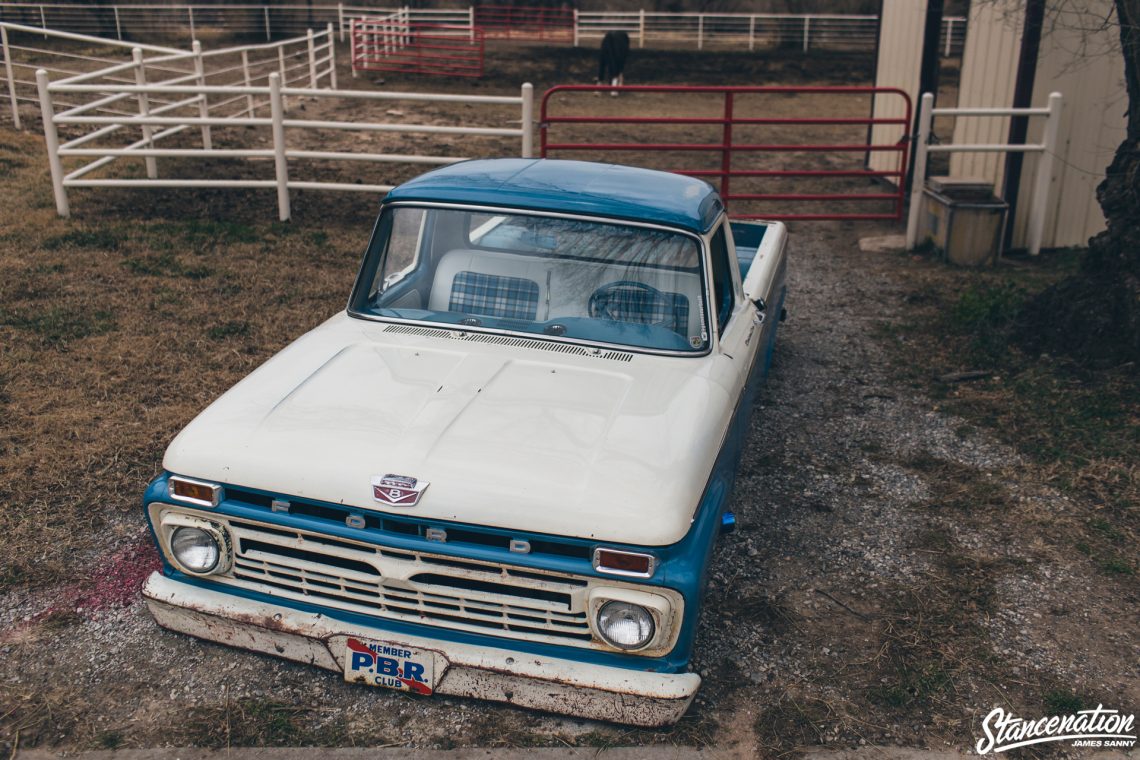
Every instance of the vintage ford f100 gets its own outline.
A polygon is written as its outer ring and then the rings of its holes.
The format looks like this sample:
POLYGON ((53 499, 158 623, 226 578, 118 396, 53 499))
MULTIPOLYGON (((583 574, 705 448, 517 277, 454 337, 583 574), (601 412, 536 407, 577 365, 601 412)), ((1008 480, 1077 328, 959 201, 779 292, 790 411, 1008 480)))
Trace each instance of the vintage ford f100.
POLYGON ((165 628, 338 671, 348 680, 414 692, 475 697, 604 720, 651 726, 669 724, 683 715, 701 681, 689 667, 713 543, 733 521, 727 507, 755 390, 767 371, 785 296, 785 226, 728 221, 720 196, 704 181, 656 171, 572 161, 503 159, 465 162, 425 174, 391 191, 384 201, 347 308, 290 345, 209 406, 176 437, 165 454, 164 471, 146 490, 143 507, 164 562, 143 589, 152 614, 165 628))

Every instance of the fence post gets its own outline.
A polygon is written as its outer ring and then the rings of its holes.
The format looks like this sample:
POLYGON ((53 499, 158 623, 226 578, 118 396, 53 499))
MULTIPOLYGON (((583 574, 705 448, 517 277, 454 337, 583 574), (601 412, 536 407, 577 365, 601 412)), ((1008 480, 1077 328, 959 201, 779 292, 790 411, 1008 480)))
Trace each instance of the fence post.
MULTIPOLYGON (((248 51, 243 48, 241 52, 241 57, 244 85, 247 88, 252 86, 248 57, 248 51)), ((247 93, 246 97, 247 101, 247 115, 251 116, 255 116, 255 110, 254 97, 252 93, 247 93)))
MULTIPOLYGON (((44 6, 41 4, 39 7, 39 13, 41 21, 41 28, 46 30, 47 26, 46 23, 46 19, 44 10, 44 6)), ((48 36, 45 31, 43 38, 47 41, 48 36)))
MULTIPOLYGON (((146 85, 145 65, 143 51, 137 47, 132 49, 132 58, 134 63, 135 81, 136 86, 142 87, 146 85)), ((147 177, 151 179, 157 179, 157 161, 155 156, 145 156, 144 161, 147 177)), ((140 116, 145 117, 149 116, 149 98, 145 92, 138 92, 137 103, 140 116)), ((147 148, 154 148, 153 135, 153 126, 144 124, 141 128, 143 137, 147 148)))
POLYGON ((335 41, 333 30, 333 25, 329 22, 327 29, 329 57, 330 85, 332 90, 338 90, 337 81, 335 41))
POLYGON ((951 54, 954 18, 947 18, 945 21, 946 35, 946 39, 944 51, 944 56, 948 58, 951 54))
POLYGON ((698 17, 698 50, 703 50, 704 24, 704 15, 700 14, 698 17))
POLYGON ((0 27, 0 40, 2 43, 7 86, 13 117, 14 126, 17 130, 21 130, 21 125, 12 66, 7 31, 6 27, 0 27))
POLYGON ((646 29, 646 17, 644 9, 639 9, 639 48, 644 48, 646 29))
POLYGON ((190 40, 196 40, 196 36, 193 12, 193 6, 187 6, 189 24, 190 40))
POLYGON ((579 13, 579 11, 575 7, 573 14, 574 23, 573 40, 574 47, 578 47, 580 43, 579 13))
MULTIPOLYGON (((917 243, 918 226, 921 203, 925 180, 928 151, 928 143, 932 125, 934 97, 933 93, 924 93, 920 101, 917 135, 914 150, 914 167, 912 176, 906 235, 906 250, 913 250, 917 243)), ((899 179, 905 184, 905 176, 899 179)))
POLYGON ((350 49, 350 69, 352 78, 357 78, 357 19, 353 17, 350 21, 350 37, 349 41, 350 49))
POLYGON ((48 154, 53 189, 58 215, 65 218, 70 216, 69 204, 65 188, 63 184, 63 169, 59 153, 58 133, 54 121, 54 114, 49 89, 49 79, 47 71, 39 68, 36 73, 36 79, 42 114, 45 141, 48 154))
POLYGON ((468 10, 469 32, 469 42, 474 42, 475 38, 475 11, 474 6, 469 6, 468 10))
POLYGON ((342 44, 345 40, 344 25, 344 7, 343 2, 338 2, 338 18, 339 40, 342 44))
POLYGON ((749 50, 750 52, 754 51, 755 33, 755 23, 756 19, 755 16, 750 16, 749 33, 749 50))
POLYGON ((734 105, 734 94, 729 90, 725 95, 724 118, 722 145, 722 156, 720 194, 727 207, 730 188, 730 179, 733 131, 732 130, 734 105))
POLYGON ((115 22, 117 39, 122 41, 122 34, 120 18, 120 13, 119 8, 116 4, 113 8, 115 22))
POLYGON ((280 221, 288 221, 291 215, 286 156, 284 124, 284 99, 281 92, 282 83, 281 78, 277 73, 269 73, 269 80, 271 116, 272 124, 272 138, 274 150, 275 171, 280 221))
MULTIPOLYGON (((282 84, 287 86, 287 77, 285 59, 282 44, 277 47, 280 78, 282 84)), ((282 109, 287 111, 288 106, 287 99, 283 96, 281 96, 281 101, 282 109)))
POLYGON ((316 89, 317 85, 316 78, 317 74, 316 63, 314 37, 312 29, 307 29, 307 43, 309 71, 309 85, 311 89, 316 89))
POLYGON ((810 17, 804 15, 803 22, 803 37, 802 46, 803 52, 808 52, 809 48, 810 34, 810 17))
POLYGON ((534 100, 533 85, 525 82, 521 87, 521 94, 522 102, 521 113, 522 135, 521 158, 533 158, 533 140, 534 120, 533 116, 534 100))
POLYGON ((1052 175, 1052 169, 1058 141, 1062 100, 1062 95, 1056 91, 1049 95, 1048 106, 1048 114, 1044 128, 1043 151, 1039 157, 1036 172, 1032 207, 1030 211, 1027 247, 1030 255, 1039 255, 1042 246, 1045 220, 1048 214, 1048 205, 1052 175))
MULTIPOLYGON (((194 56, 194 65, 197 85, 204 88, 206 84, 205 77, 205 70, 200 41, 194 40, 192 44, 192 49, 194 56)), ((199 116, 203 119, 209 119, 208 95, 203 91, 199 95, 199 116)), ((204 123, 201 130, 203 145, 204 150, 212 150, 211 127, 204 123)))
POLYGON ((269 41, 271 40, 271 36, 270 19, 269 13, 268 6, 263 6, 263 12, 264 24, 266 40, 269 41))

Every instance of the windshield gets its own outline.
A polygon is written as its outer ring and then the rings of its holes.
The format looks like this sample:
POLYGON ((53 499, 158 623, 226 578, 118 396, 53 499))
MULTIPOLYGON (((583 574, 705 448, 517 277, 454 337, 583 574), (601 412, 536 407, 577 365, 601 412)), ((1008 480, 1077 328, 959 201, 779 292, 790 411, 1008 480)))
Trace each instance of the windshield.
POLYGON ((391 206, 383 210, 350 305, 355 314, 534 334, 540 336, 672 351, 701 352, 709 346, 699 241, 677 232, 620 223, 495 211, 391 206))

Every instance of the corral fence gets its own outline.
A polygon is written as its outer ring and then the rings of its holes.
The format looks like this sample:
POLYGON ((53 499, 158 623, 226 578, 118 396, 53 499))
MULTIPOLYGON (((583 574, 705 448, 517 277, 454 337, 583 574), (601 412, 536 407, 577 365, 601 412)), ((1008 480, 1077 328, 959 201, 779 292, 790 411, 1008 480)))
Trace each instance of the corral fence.
POLYGON ((915 151, 915 162, 906 235, 906 250, 913 250, 917 243, 923 194, 929 154, 962 152, 1039 153, 1028 220, 1026 247, 1032 256, 1040 253, 1048 210, 1053 161, 1057 153, 1061 119, 1062 95, 1056 91, 1049 95, 1047 106, 1022 108, 934 108, 934 93, 923 93, 920 104, 915 151), (996 117, 1037 117, 1046 119, 1041 143, 1013 144, 932 144, 933 118, 938 116, 991 118, 996 117))
MULTIPOLYGON (((238 35, 264 35, 266 40, 334 24, 343 43, 354 19, 402 13, 409 24, 481 27, 488 39, 558 42, 577 45, 591 44, 610 30, 625 30, 639 47, 654 46, 757 50, 761 49, 873 51, 877 39, 878 17, 871 15, 706 13, 668 13, 639 10, 624 12, 591 12, 521 6, 472 6, 443 9, 359 6, 348 4, 194 4, 0 3, 0 21, 94 35, 121 40, 164 38, 189 40, 238 35)), ((966 18, 950 17, 943 19, 941 48, 945 56, 959 55, 964 47, 966 18)))
MULTIPOLYGON (((313 89, 325 82, 336 89, 335 38, 331 24, 324 31, 271 43, 204 51, 196 40, 190 52, 173 48, 129 43, 54 30, 43 30, 10 23, 0 23, 0 45, 3 53, 5 88, 15 128, 21 129, 20 103, 41 105, 34 72, 43 69, 50 79, 71 78, 101 71, 101 81, 119 85, 153 82, 165 84, 267 85, 269 72, 277 73, 286 87, 302 83, 313 89), (37 44, 41 34, 56 42, 51 47, 37 44), (140 61, 138 54, 151 55, 140 61), (69 43, 75 50, 64 49, 69 43)), ((268 105, 268 101, 258 101, 251 95, 232 94, 227 98, 202 99, 212 115, 231 116, 249 115, 268 105)), ((134 112, 124 110, 123 98, 113 98, 89 107, 90 112, 105 115, 130 115, 134 112)), ((65 98, 55 101, 55 108, 70 109, 79 105, 65 98)), ((149 104, 166 108, 173 102, 158 95, 149 104)))
POLYGON ((573 9, 519 6, 475 6, 473 10, 473 23, 485 31, 487 36, 495 39, 572 42, 575 38, 577 14, 573 9))
POLYGON ((313 53, 303 87, 287 86, 288 77, 275 70, 266 75, 267 84, 209 84, 201 63, 213 56, 235 56, 235 50, 162 53, 134 49, 130 61, 52 81, 44 68, 35 72, 57 213, 70 216, 69 189, 110 187, 147 188, 257 188, 276 189, 280 220, 291 217, 290 191, 302 189, 384 193, 392 184, 296 179, 296 163, 308 161, 336 164, 359 162, 442 165, 464 160, 464 156, 429 155, 305 149, 287 143, 287 135, 336 132, 512 137, 521 141, 520 155, 530 157, 533 143, 533 87, 524 83, 519 96, 484 96, 343 90, 335 89, 331 26, 319 36, 306 34, 305 43, 313 53), (369 101, 405 101, 515 107, 520 116, 517 126, 448 126, 433 124, 291 118, 287 114, 287 99, 340 99, 344 104, 337 112, 356 113, 369 101), (176 168, 200 167, 210 160, 239 160, 245 164, 224 178, 159 176, 158 159, 184 159, 176 168), (125 159, 140 159, 146 176, 131 176, 133 163, 113 175, 106 170, 125 159), (273 176, 254 178, 246 176, 272 160, 273 176), (214 130, 241 133, 236 137, 220 141, 214 130), (322 46, 328 46, 329 58, 321 57, 322 46), (117 113, 104 112, 113 104, 117 113), (327 81, 331 88, 318 88, 327 81))
MULTIPOLYGON (((652 167, 703 178, 715 183, 734 217, 791 220, 902 220, 911 105, 909 96, 900 89, 865 87, 605 86, 565 85, 552 88, 543 95, 540 114, 540 155, 569 157, 617 154, 616 162, 646 165, 648 153, 660 155, 669 164, 652 167), (826 108, 837 108, 835 98, 899 97, 905 102, 904 118, 874 118, 827 114, 771 116, 762 98, 783 98, 801 95, 825 96, 826 108), (598 107, 574 111, 583 101, 568 96, 608 92, 628 97, 668 95, 674 112, 693 111, 693 115, 653 116, 598 115, 598 107), (742 182, 763 179, 766 187, 794 180, 807 185, 807 189, 753 192, 740 190, 742 182), (797 213, 744 211, 742 204, 772 203, 805 205, 814 210, 797 213), (898 159, 893 169, 872 170, 865 167, 871 152, 894 154, 898 159), (870 141, 871 125, 897 126, 897 140, 875 144, 870 141), (810 129, 827 130, 839 128, 848 141, 834 143, 831 131, 822 132, 823 141, 805 142, 803 132, 810 129), (777 142, 757 142, 755 136, 763 128, 776 128, 795 137, 777 142), (897 186, 870 187, 886 177, 897 179, 897 186), (704 141, 694 137, 694 128, 703 129, 711 139, 704 141), (871 210, 849 210, 869 204, 879 207, 871 210), (672 162, 691 158, 694 163, 678 165, 672 162), (557 139, 556 130, 570 136, 557 139), (719 97, 719 114, 712 107, 719 97), (849 138, 859 132, 860 140, 849 138)), ((622 109, 625 114, 638 110, 635 103, 622 109)))
POLYGON ((475 27, 409 24, 391 20, 386 17, 377 19, 353 19, 351 27, 351 64, 353 77, 360 71, 385 71, 442 76, 482 77, 484 68, 485 43, 483 30, 475 27))

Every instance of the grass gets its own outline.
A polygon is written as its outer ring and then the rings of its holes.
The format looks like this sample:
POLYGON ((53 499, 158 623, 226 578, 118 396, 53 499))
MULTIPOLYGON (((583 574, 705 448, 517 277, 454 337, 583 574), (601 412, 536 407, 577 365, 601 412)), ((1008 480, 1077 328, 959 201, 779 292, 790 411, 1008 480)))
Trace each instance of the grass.
MULTIPOLYGON (((1140 384, 1137 367, 1128 366, 1097 370, 1082 369, 1058 357, 1026 355, 1012 338, 1024 303, 1045 286, 1076 270, 1080 252, 1067 249, 983 272, 947 268, 926 257, 899 259, 904 276, 919 283, 908 300, 916 307, 904 321, 882 326, 881 336, 892 352, 894 369, 910 384, 933 399, 940 410, 961 417, 965 434, 976 428, 988 430, 1021 452, 1038 468, 1043 477, 1088 509, 1083 518, 1054 525, 1052 540, 1088 557, 1098 572, 1121 579, 1135 574, 1135 561, 1125 558, 1127 546, 1135 546, 1140 510, 1140 384), (953 383, 939 379, 947 374, 973 370, 986 370, 990 376, 973 382, 953 383)), ((983 483, 966 471, 961 473, 976 504, 965 504, 951 489, 942 504, 957 510, 1006 507, 1000 492, 987 493, 983 483)))
POLYGON ((319 709, 292 704, 277 700, 257 698, 242 698, 191 708, 174 729, 173 733, 179 744, 217 750, 235 747, 334 747, 344 743, 347 731, 343 718, 325 723, 321 722, 319 709))
MULTIPOLYGON (((316 196, 299 205, 294 223, 279 223, 272 193, 236 193, 181 191, 151 193, 144 210, 132 191, 75 192, 71 220, 56 217, 46 167, 39 161, 17 162, 0 179, 6 202, 0 208, 0 415, 6 422, 0 429, 0 502, 21 507, 0 510, 0 587, 42 587, 83 577, 93 536, 141 527, 137 501, 146 483, 159 471, 165 446, 206 404, 292 340, 342 308, 375 215, 374 198, 316 196)), ((43 147, 33 133, 5 133, 3 149, 19 155, 40 155, 43 147)))

